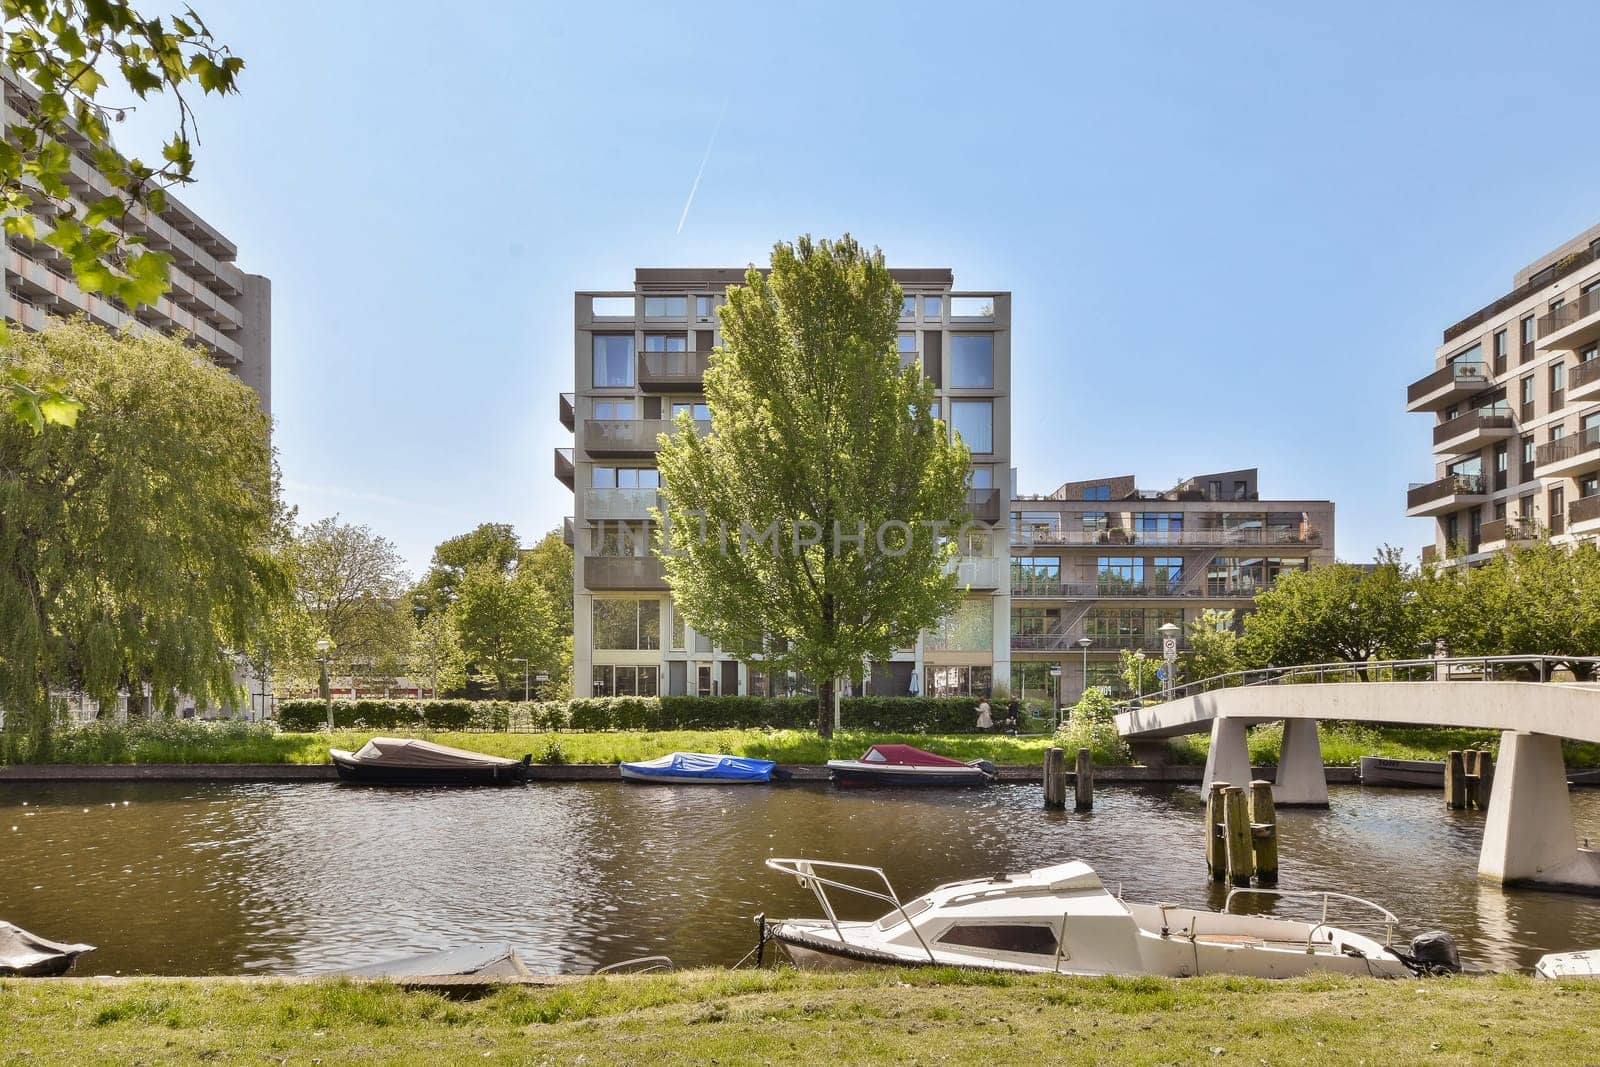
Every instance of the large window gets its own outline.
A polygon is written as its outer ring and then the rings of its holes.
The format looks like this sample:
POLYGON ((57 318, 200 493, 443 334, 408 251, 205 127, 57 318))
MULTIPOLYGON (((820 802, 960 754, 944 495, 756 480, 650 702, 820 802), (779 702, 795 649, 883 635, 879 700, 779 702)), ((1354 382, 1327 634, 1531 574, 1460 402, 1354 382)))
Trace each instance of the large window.
POLYGON ((596 399, 594 403, 594 418, 598 420, 632 420, 635 416, 635 406, 633 400, 602 400, 596 399))
POLYGON ((653 697, 659 695, 658 684, 658 670, 657 666, 607 665, 595 665, 592 674, 593 696, 640 696, 653 697))
POLYGON ((659 470, 652 467, 616 467, 595 465, 591 469, 591 487, 596 488, 659 488, 660 484, 659 470))
POLYGON ((687 337, 682 334, 672 334, 653 333, 644 335, 645 352, 685 352, 687 348, 687 337))
POLYGON ((955 388, 992 388, 994 384, 993 361, 993 335, 988 333, 951 334, 951 374, 950 387, 955 388))
POLYGON ((656 599, 597 599, 592 600, 593 648, 604 650, 652 650, 660 648, 660 601, 656 599))
POLYGON ((963 600, 956 610, 929 633, 926 648, 937 651, 988 652, 993 650, 993 599, 988 596, 963 600))
POLYGON ((681 413, 688 412, 696 422, 709 422, 711 417, 708 404, 702 401, 675 401, 671 403, 671 415, 674 420, 681 413))
POLYGON ((1283 573, 1305 570, 1308 562, 1303 558, 1253 557, 1217 557, 1207 568, 1207 594, 1213 596, 1252 596, 1271 587, 1283 573))
POLYGON ((1060 582, 1060 559, 1051 557, 1013 557, 1012 562, 1012 591, 1014 595, 1053 593, 1060 582))
POLYGON ((1089 501, 1110 501, 1110 485, 1097 485, 1086 487, 1083 492, 1083 499, 1089 501))
POLYGON ((645 318, 684 319, 687 315, 687 296, 645 296, 645 318))
POLYGON ((634 384, 633 334, 595 334, 593 338, 593 385, 597 388, 630 387, 634 384))
POLYGON ((697 295, 695 299, 696 307, 696 318, 700 320, 710 320, 715 317, 716 297, 708 295, 697 295))
POLYGON ((940 667, 930 666, 925 669, 924 694, 930 696, 987 695, 992 687, 993 669, 988 666, 956 666, 940 667))
POLYGON ((1107 648, 1153 648, 1160 638, 1159 627, 1169 621, 1182 627, 1182 610, 1177 608, 1148 608, 1106 607, 1092 608, 1085 620, 1085 633, 1092 639, 1094 647, 1107 648))
POLYGON ((952 426, 972 453, 993 453, 993 401, 952 400, 950 404, 952 426))
POLYGON ((1102 595, 1114 595, 1118 593, 1131 593, 1144 584, 1144 560, 1139 557, 1099 557, 1097 563, 1098 588, 1102 595))

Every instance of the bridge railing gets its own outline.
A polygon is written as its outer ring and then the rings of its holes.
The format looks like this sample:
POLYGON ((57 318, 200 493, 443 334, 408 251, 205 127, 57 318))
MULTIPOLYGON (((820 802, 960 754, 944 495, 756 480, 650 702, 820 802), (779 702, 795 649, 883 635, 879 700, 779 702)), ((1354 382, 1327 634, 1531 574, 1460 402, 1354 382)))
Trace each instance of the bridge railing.
POLYGON ((1114 712, 1123 713, 1216 690, 1248 686, 1375 681, 1396 682, 1418 681, 1553 680, 1558 670, 1585 667, 1591 677, 1600 678, 1600 656, 1504 655, 1496 656, 1437 657, 1397 660, 1376 660, 1265 667, 1222 674, 1155 691, 1115 705, 1114 712))

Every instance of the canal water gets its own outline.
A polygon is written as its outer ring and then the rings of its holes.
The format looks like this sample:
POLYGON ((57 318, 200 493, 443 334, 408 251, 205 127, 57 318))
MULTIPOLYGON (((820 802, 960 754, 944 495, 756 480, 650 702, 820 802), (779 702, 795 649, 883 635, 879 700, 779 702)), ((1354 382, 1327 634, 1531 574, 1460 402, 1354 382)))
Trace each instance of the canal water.
MULTIPOLYGON (((86 974, 314 973, 474 941, 508 941, 540 972, 572 972, 648 954, 666 954, 680 966, 733 964, 754 945, 753 915, 816 914, 811 895, 761 865, 768 855, 825 858, 883 866, 904 898, 946 881, 1082 858, 1131 899, 1220 906, 1223 896, 1204 875, 1199 795, 1195 788, 1102 786, 1092 814, 1045 813, 1037 785, 1008 785, 981 791, 838 791, 829 786, 629 787, 611 783, 544 784, 507 790, 378 790, 334 784, 0 783, 0 917, 49 938, 97 944, 78 966, 86 974)), ((1445 811, 1438 793, 1335 786, 1330 811, 1281 811, 1282 888, 1329 888, 1376 900, 1401 917, 1403 936, 1438 927, 1455 934, 1465 957, 1491 968, 1527 968, 1543 952, 1600 946, 1600 899, 1481 885, 1474 876, 1483 814, 1445 811)), ((1600 791, 1573 792, 1578 834, 1600 840, 1600 791)))

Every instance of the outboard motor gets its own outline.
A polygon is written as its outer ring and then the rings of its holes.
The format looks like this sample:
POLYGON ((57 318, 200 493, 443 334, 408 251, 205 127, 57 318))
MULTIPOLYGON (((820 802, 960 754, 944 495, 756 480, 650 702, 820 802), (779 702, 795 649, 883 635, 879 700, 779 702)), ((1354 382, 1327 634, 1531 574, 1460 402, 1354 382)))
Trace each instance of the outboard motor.
POLYGON ((1462 969, 1456 944, 1451 934, 1436 930, 1426 932, 1414 937, 1410 943, 1410 954, 1404 961, 1419 975, 1459 974, 1462 969))
POLYGON ((969 766, 975 767, 983 772, 991 782, 999 780, 999 772, 997 766, 989 760, 980 758, 969 761, 969 766))

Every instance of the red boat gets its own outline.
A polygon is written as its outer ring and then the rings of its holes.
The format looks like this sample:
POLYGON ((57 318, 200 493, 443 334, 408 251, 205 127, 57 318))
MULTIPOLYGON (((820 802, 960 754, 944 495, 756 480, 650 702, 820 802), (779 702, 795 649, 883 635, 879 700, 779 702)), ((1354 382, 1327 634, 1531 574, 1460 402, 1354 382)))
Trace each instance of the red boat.
POLYGON ((963 761, 901 744, 872 745, 859 760, 828 760, 833 780, 840 786, 904 785, 925 786, 982 786, 995 781, 999 775, 995 766, 986 760, 963 761))

